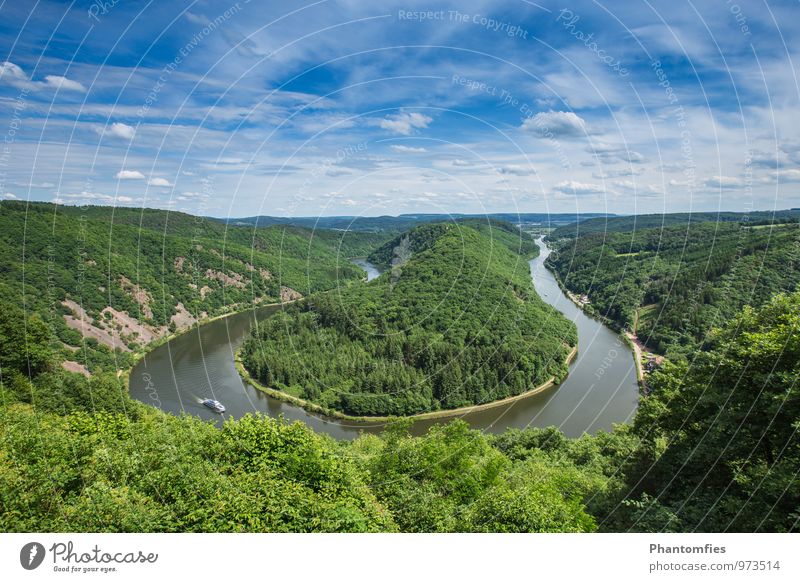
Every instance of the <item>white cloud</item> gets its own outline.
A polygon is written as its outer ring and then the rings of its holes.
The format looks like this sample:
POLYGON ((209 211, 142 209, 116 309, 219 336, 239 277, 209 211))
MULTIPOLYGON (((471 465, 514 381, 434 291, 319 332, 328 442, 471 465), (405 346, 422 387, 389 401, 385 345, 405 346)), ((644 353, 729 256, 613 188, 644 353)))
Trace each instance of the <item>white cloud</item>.
POLYGON ((4 61, 0 66, 0 80, 13 84, 15 82, 24 81, 28 81, 27 76, 21 68, 17 65, 8 61, 4 61))
POLYGON ((88 90, 80 83, 62 76, 49 75, 45 77, 45 85, 56 89, 81 92, 85 93, 88 90))
POLYGON ((469 167, 474 165, 470 162, 466 160, 460 159, 456 159, 451 162, 453 166, 460 167, 469 167))
POLYGON ((164 178, 154 177, 156 178, 151 178, 148 182, 148 186, 161 187, 170 187, 173 185, 169 181, 164 178))
POLYGON ((636 164, 642 163, 646 160, 641 153, 631 150, 625 146, 615 145, 599 142, 586 147, 586 151, 592 154, 605 163, 613 163, 619 161, 636 164))
POLYGON ((40 189, 53 188, 56 184, 49 182, 43 182, 39 183, 33 182, 12 182, 12 185, 24 188, 31 188, 40 189))
POLYGON ((428 151, 425 147, 414 147, 402 145, 390 145, 391 149, 396 152, 403 153, 424 153, 428 151))
POLYGON ((3 198, 6 199, 13 200, 17 200, 18 198, 17 196, 10 192, 6 192, 3 194, 3 198))
POLYGON ((27 89, 32 90, 47 88, 69 91, 86 92, 86 87, 80 83, 63 76, 53 75, 48 75, 44 77, 44 81, 32 81, 20 66, 8 61, 4 61, 0 66, 0 82, 4 82, 17 87, 23 87, 27 89))
POLYGON ((679 172, 685 170, 686 166, 684 163, 677 162, 679 163, 665 163, 660 166, 660 169, 664 172, 668 172, 672 173, 679 172))
POLYGON ((402 113, 380 120, 380 127, 395 133, 403 135, 410 135, 414 129, 422 129, 427 127, 433 120, 429 117, 420 113, 413 112, 411 113, 402 113))
POLYGON ((334 167, 330 168, 326 171, 326 175, 330 177, 336 177, 350 175, 353 173, 351 171, 343 168, 338 168, 334 167))
POLYGON ((602 172, 593 172, 592 176, 596 179, 608 179, 622 177, 634 176, 642 174, 644 170, 643 168, 625 168, 623 169, 616 169, 606 170, 602 172))
POLYGON ((209 19, 205 16, 201 14, 197 14, 187 11, 184 14, 185 18, 190 22, 201 26, 205 26, 209 24, 209 19))
POLYGON ((563 194, 580 196, 583 195, 589 195, 600 194, 605 192, 604 188, 600 185, 588 183, 584 183, 571 180, 566 180, 559 183, 553 188, 555 191, 563 194))
POLYGON ((146 178, 141 172, 133 170, 121 170, 115 174, 115 178, 122 180, 142 180, 146 178))
POLYGON ((800 182, 800 170, 796 169, 788 169, 786 170, 781 170, 771 173, 767 176, 761 179, 760 182, 765 184, 788 183, 800 182))
POLYGON ((588 128, 585 120, 572 112, 558 111, 539 112, 531 118, 526 119, 520 127, 524 130, 533 132, 544 138, 575 137, 585 136, 588 132, 588 128))
POLYGON ((130 140, 135 136, 135 127, 119 122, 115 122, 109 127, 104 130, 101 130, 104 135, 106 135, 123 139, 130 140))
POLYGON ((712 176, 704 181, 705 186, 710 188, 735 189, 743 188, 746 184, 742 179, 734 177, 722 176, 712 176))
POLYGON ((501 174, 509 175, 522 176, 527 176, 536 174, 536 170, 530 166, 526 166, 516 165, 512 164, 499 167, 497 171, 501 174))

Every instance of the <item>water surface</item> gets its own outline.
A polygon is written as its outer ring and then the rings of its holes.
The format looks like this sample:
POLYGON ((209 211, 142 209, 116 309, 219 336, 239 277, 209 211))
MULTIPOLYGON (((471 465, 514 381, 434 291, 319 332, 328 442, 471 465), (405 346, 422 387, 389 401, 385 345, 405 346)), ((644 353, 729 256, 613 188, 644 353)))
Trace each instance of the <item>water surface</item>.
MULTIPOLYGON (((380 432, 383 424, 363 425, 324 418, 308 413, 301 408, 276 400, 244 383, 235 368, 234 354, 256 321, 268 317, 281 307, 268 307, 237 314, 202 325, 153 350, 133 369, 130 379, 130 392, 133 397, 172 413, 186 413, 217 421, 222 417, 199 404, 202 399, 211 397, 219 400, 228 408, 224 417, 238 417, 256 410, 274 417, 282 415, 289 420, 301 420, 316 430, 340 438, 354 438, 361 432, 380 432)), ((542 393, 505 405, 460 416, 474 427, 496 433, 512 428, 556 426, 569 436, 611 429, 612 425, 630 420, 638 402, 638 389, 632 353, 617 335, 598 321, 587 316, 563 294, 553 276, 543 265, 550 251, 540 239, 541 255, 529 263, 535 289, 544 300, 555 307, 577 325, 580 349, 565 382, 542 393)), ((369 281, 379 275, 377 269, 364 261, 354 261, 367 271, 369 281)), ((438 419, 416 422, 413 432, 421 434, 438 419)))

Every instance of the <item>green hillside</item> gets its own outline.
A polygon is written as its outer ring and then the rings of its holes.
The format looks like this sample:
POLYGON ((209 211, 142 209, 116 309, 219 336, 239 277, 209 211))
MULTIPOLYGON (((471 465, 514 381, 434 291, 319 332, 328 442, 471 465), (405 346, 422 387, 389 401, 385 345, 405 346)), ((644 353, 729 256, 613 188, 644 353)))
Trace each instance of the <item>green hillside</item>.
POLYGON ((789 222, 796 222, 800 217, 800 209, 787 209, 771 211, 755 211, 747 213, 727 212, 709 212, 654 214, 627 216, 614 216, 593 218, 583 221, 576 221, 570 224, 558 226, 549 234, 548 239, 553 241, 563 238, 573 238, 586 235, 602 233, 627 232, 655 228, 664 228, 681 226, 686 229, 695 224, 705 222, 728 223, 742 223, 752 225, 781 224, 789 222))
POLYGON ((424 437, 409 436, 407 420, 390 425, 384 433, 338 443, 300 424, 257 416, 226 422, 222 429, 195 418, 172 416, 130 399, 121 380, 108 373, 88 379, 53 368, 46 328, 34 315, 22 320, 17 308, 0 310, 0 528, 5 532, 160 532, 461 531, 490 532, 673 531, 796 532, 800 510, 800 482, 796 477, 800 456, 797 421, 800 416, 800 342, 800 294, 775 297, 761 310, 745 310, 716 335, 692 366, 669 364, 649 377, 650 393, 642 398, 634 423, 616 427, 614 431, 570 440, 554 428, 509 430, 495 437, 470 429, 461 420, 432 428, 424 437))
POLYGON ((106 207, 61 207, 40 203, 33 204, 5 201, 0 206, 0 289, 5 301, 39 315, 52 331, 53 343, 75 370, 124 367, 132 352, 168 333, 190 326, 197 320, 253 305, 287 300, 362 279, 363 271, 346 260, 351 253, 363 255, 383 241, 371 234, 312 231, 295 227, 228 227, 218 222, 184 214, 148 209, 117 209, 106 207))
POLYGON ((586 294, 591 302, 586 309, 608 319, 620 328, 634 330, 647 347, 655 352, 675 356, 690 354, 701 344, 712 328, 721 326, 746 305, 760 306, 778 292, 794 290, 800 282, 800 256, 797 245, 800 235, 800 225, 792 222, 772 226, 734 223, 697 222, 688 227, 678 226, 601 234, 589 234, 557 243, 548 263, 568 289, 577 294, 586 294))
MULTIPOLYGON (((355 416, 405 415, 489 402, 524 392, 566 372, 565 360, 578 338, 573 324, 539 298, 532 286, 527 258, 508 249, 511 241, 520 249, 519 233, 510 236, 509 227, 492 228, 484 233, 464 224, 447 223, 424 225, 396 238, 371 256, 376 262, 393 264, 383 275, 369 283, 314 296, 263 323, 242 349, 244 365, 259 382, 327 408, 355 416)), ((531 250, 530 242, 520 247, 531 250)))

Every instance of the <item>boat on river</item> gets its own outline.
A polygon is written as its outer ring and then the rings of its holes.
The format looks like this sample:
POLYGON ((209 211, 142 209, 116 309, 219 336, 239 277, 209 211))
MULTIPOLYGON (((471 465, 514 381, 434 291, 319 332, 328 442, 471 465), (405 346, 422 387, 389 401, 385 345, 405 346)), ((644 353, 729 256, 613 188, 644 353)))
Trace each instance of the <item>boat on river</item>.
POLYGON ((224 405, 217 400, 213 399, 206 399, 202 401, 202 404, 215 412, 220 413, 224 413, 226 410, 224 405))

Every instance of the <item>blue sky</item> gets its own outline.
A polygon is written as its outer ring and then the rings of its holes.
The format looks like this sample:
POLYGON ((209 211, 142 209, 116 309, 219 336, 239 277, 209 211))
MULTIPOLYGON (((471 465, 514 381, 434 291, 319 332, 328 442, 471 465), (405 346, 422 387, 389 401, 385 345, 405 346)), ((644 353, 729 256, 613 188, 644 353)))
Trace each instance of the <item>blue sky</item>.
POLYGON ((653 2, 381 2, 169 1, 97 0, 93 2, 3 2, 0 6, 0 194, 3 198, 166 208, 213 216, 284 215, 373 215, 412 212, 650 212, 769 209, 800 206, 800 84, 798 80, 800 8, 796 2, 671 1, 653 2))

